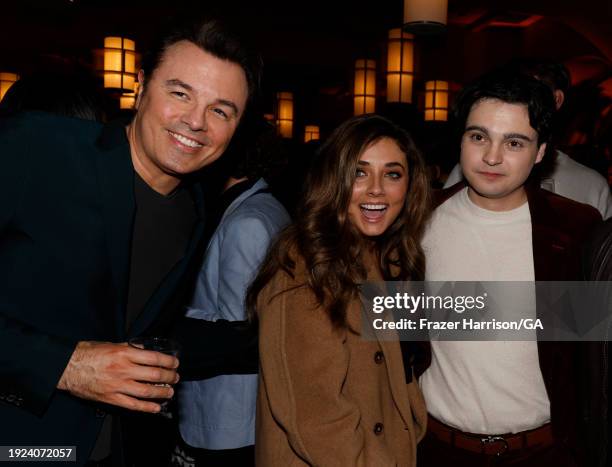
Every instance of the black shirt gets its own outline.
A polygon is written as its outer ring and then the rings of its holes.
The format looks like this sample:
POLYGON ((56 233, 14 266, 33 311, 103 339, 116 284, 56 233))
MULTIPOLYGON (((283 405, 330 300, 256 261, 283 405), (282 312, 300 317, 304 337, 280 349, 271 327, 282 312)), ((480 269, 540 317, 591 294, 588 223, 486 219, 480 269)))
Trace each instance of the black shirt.
POLYGON ((153 294, 163 279, 183 256, 188 245, 197 217, 195 206, 189 192, 180 186, 171 194, 167 196, 161 195, 146 184, 136 173, 134 188, 136 211, 132 236, 131 257, 126 319, 126 329, 130 326, 143 310, 148 300, 153 294))

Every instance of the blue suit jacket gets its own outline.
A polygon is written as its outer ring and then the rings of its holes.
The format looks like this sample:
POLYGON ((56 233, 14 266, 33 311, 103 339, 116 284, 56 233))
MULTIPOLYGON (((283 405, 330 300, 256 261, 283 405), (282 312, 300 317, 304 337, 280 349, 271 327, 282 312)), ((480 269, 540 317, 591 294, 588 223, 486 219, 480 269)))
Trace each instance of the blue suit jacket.
MULTIPOLYGON (((247 287, 255 276, 271 242, 281 229, 291 221, 285 209, 270 193, 262 192, 268 186, 261 178, 249 189, 236 198, 227 208, 209 243, 198 279, 195 295, 186 315, 203 320, 214 321, 221 319, 237 321, 246 319, 244 301, 247 287)), ((190 381, 182 383, 179 388, 179 419, 181 435, 188 444, 196 447, 210 449, 231 449, 254 444, 254 429, 257 385, 258 375, 225 375, 201 381, 190 381)))
POLYGON ((185 288, 182 284, 189 269, 195 266, 196 248, 203 234, 203 209, 198 188, 191 189, 200 217, 184 256, 168 274, 130 329, 125 331, 125 306, 128 281, 132 227, 135 209, 133 189, 134 173, 124 127, 118 125, 102 126, 93 122, 57 117, 42 113, 33 113, 0 122, 0 350, 0 438, 3 445, 76 445, 78 465, 87 460, 100 428, 105 411, 115 409, 78 398, 54 388, 79 340, 124 341, 131 336, 142 334, 159 320, 167 321, 181 301, 179 295, 185 288))

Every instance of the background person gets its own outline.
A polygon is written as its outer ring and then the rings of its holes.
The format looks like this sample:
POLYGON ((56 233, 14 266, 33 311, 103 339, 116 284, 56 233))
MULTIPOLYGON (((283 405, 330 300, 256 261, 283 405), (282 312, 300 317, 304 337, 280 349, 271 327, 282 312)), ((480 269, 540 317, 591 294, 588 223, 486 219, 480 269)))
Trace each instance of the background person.
POLYGON ((48 71, 35 73, 24 76, 11 86, 4 97, 0 102, 0 117, 14 116, 20 112, 39 110, 63 116, 101 122, 105 120, 102 108, 102 97, 99 93, 94 78, 84 70, 58 72, 48 71))
MULTIPOLYGON (((247 287, 254 278, 271 242, 290 219, 286 210, 272 194, 265 179, 276 164, 275 153, 261 144, 249 146, 243 139, 224 156, 222 163, 230 174, 226 181, 223 193, 217 203, 221 219, 209 242, 198 278, 195 293, 186 315, 198 319, 212 321, 222 320, 239 321, 246 319, 245 298, 247 287)), ((234 465, 244 467, 254 466, 255 416, 258 375, 254 373, 247 375, 223 375, 202 380, 182 382, 178 389, 179 419, 183 456, 191 458, 191 462, 183 461, 180 465, 210 466, 215 465, 234 465)), ((264 123, 266 127, 259 140, 275 130, 264 123)))

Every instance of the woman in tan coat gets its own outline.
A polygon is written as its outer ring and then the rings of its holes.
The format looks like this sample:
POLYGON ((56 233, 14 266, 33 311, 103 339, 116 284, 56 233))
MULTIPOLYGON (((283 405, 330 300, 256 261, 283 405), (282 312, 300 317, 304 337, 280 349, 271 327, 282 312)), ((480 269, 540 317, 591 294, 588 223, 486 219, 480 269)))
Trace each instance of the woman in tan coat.
POLYGON ((261 467, 326 466, 335 467, 370 466, 374 467, 413 466, 416 462, 416 444, 425 432, 426 412, 419 388, 404 367, 399 342, 368 340, 361 337, 361 311, 359 285, 367 280, 423 280, 424 260, 419 242, 428 209, 428 185, 423 161, 407 133, 383 117, 369 115, 353 118, 337 128, 317 154, 306 184, 307 189, 294 224, 284 231, 270 251, 248 294, 247 305, 259 321, 261 367, 256 426, 256 464, 261 467))

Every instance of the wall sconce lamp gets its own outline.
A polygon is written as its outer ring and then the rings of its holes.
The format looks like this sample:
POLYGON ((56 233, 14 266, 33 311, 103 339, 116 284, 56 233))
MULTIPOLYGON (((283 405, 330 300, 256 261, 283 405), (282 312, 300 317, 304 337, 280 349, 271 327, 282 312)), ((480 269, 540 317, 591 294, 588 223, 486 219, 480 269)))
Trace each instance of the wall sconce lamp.
POLYGON ((447 121, 448 117, 449 91, 449 84, 447 81, 435 80, 425 82, 425 121, 447 121))
POLYGON ((389 30, 388 37, 387 72, 387 102, 392 103, 412 103, 412 93, 414 69, 414 52, 413 35, 404 32, 399 28, 389 30))
POLYGON ((320 127, 317 125, 306 125, 305 127, 305 131, 304 142, 307 143, 310 141, 316 141, 320 139, 320 127))
POLYGON ((276 96, 277 98, 277 113, 276 111, 277 119, 277 131, 280 136, 284 138, 292 138, 293 134, 293 93, 289 92, 278 92, 276 96))
POLYGON ((136 79, 136 61, 135 42, 129 39, 120 37, 104 37, 103 62, 103 66, 104 88, 117 89, 133 92, 136 79))
POLYGON ((354 115, 358 115, 375 112, 376 96, 376 64, 375 60, 363 59, 358 59, 355 63, 354 103, 354 115))

